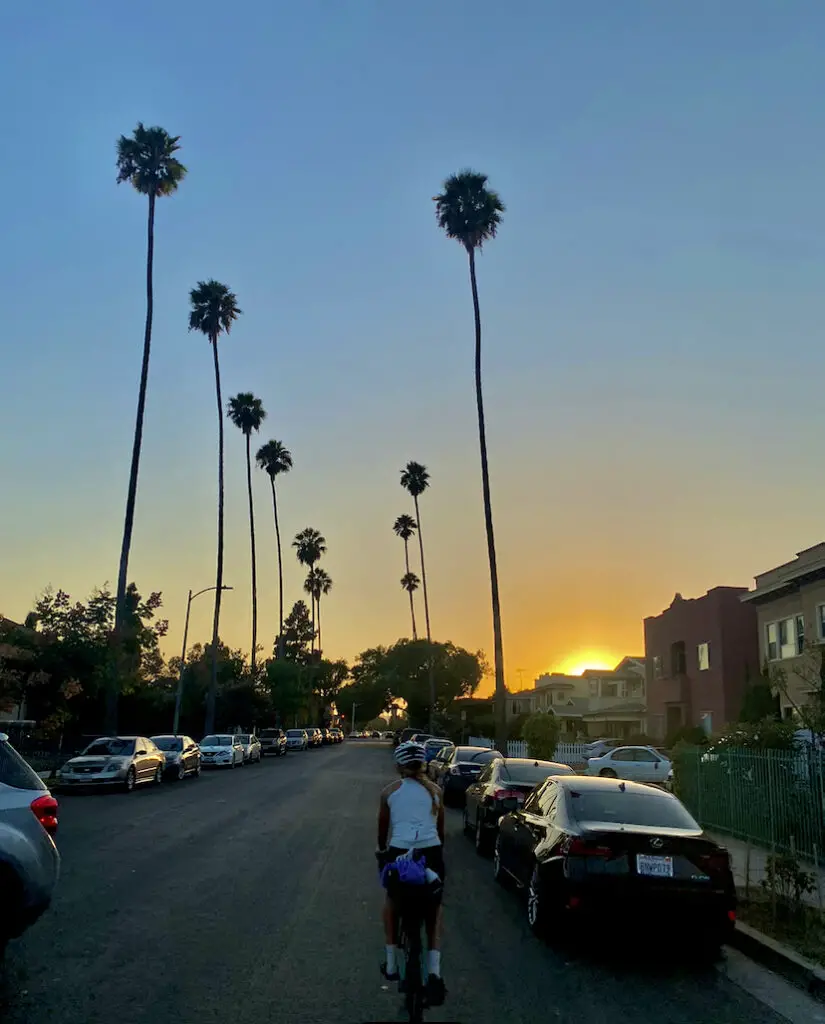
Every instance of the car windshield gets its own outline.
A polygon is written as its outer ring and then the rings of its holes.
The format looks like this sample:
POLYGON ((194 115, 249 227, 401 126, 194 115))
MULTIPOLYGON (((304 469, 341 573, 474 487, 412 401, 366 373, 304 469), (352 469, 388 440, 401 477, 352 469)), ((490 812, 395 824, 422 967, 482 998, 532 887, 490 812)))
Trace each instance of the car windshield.
POLYGON ((497 758, 501 758, 502 754, 499 751, 482 749, 470 747, 460 747, 456 749, 454 761, 459 762, 470 762, 480 764, 486 764, 497 758))
POLYGON ((83 755, 128 756, 134 753, 135 747, 135 739, 111 738, 103 738, 94 741, 83 751, 83 755))
POLYGON ((617 787, 611 790, 590 790, 570 788, 568 805, 572 816, 577 822, 594 822, 658 828, 672 828, 701 831, 699 825, 677 799, 654 789, 648 791, 624 790, 617 787))
POLYGON ((567 775, 575 774, 572 768, 566 765, 552 763, 512 761, 504 761, 500 769, 500 777, 502 781, 524 784, 535 785, 550 776, 567 775))
POLYGON ((440 749, 446 746, 450 746, 450 741, 445 739, 445 740, 434 739, 432 740, 428 740, 425 744, 425 749, 440 749))
POLYGON ((155 745, 162 751, 173 752, 182 750, 182 739, 179 737, 167 737, 162 736, 153 738, 155 745))
POLYGON ((228 735, 207 735, 201 742, 201 746, 215 746, 219 747, 226 746, 231 746, 233 743, 233 738, 228 735))
POLYGON ((304 733, 303 730, 293 729, 287 730, 287 736, 293 738, 302 738, 304 733))
POLYGON ((236 740, 242 744, 250 744, 252 741, 252 737, 248 734, 240 734, 236 736, 236 740))

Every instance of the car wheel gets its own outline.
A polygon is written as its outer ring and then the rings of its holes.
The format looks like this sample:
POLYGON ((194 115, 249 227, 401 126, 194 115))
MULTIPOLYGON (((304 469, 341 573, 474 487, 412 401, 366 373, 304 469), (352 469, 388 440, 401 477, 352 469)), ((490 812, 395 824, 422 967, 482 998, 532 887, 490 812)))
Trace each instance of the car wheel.
POLYGON ((504 887, 507 887, 509 883, 509 877, 502 865, 500 846, 500 837, 498 837, 495 844, 493 858, 493 875, 495 882, 504 887))
POLYGON ((476 818, 475 833, 475 847, 476 851, 479 856, 488 856, 490 844, 488 834, 484 827, 481 814, 479 813, 476 818))
POLYGON ((613 769, 609 768, 603 768, 599 773, 601 777, 608 778, 617 778, 617 773, 613 769))
POLYGON ((195 777, 200 777, 202 770, 202 763, 198 762, 195 769, 194 773, 195 777))
POLYGON ((186 769, 184 763, 180 762, 177 769, 176 778, 177 781, 183 781, 185 777, 186 773, 186 769))
POLYGON ((162 766, 159 766, 156 770, 153 781, 157 785, 162 785, 164 778, 164 770, 162 766))
POLYGON ((548 915, 548 899, 546 889, 539 876, 538 866, 535 865, 528 888, 527 899, 527 913, 528 923, 535 935, 541 938, 546 938, 549 930, 548 915))
POLYGON ((136 773, 134 767, 130 767, 127 774, 124 785, 125 791, 129 793, 133 792, 136 784, 136 773))

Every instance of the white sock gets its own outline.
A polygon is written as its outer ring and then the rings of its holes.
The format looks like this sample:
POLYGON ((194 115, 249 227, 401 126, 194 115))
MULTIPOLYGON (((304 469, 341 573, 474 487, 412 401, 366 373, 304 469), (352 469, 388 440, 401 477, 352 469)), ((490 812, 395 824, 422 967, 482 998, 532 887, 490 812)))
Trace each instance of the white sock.
POLYGON ((440 977, 441 965, 441 955, 440 950, 430 950, 428 954, 428 974, 440 977))
POLYGON ((386 955, 386 970, 388 974, 392 974, 396 973, 397 967, 397 946, 393 945, 388 945, 385 947, 386 955))

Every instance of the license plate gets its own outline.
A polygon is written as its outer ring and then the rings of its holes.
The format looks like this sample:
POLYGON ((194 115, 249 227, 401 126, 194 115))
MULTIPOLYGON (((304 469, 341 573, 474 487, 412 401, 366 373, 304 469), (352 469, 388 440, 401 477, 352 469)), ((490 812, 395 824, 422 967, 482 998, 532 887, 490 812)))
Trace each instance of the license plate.
POLYGON ((673 858, 669 856, 660 856, 641 854, 637 854, 637 874, 641 876, 664 878, 669 878, 673 877, 673 858))

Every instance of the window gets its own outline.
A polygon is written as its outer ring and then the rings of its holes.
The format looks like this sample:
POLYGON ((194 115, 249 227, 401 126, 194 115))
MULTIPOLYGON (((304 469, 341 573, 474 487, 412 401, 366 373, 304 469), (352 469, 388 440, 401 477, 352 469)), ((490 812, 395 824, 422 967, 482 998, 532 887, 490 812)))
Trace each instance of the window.
POLYGON ((772 661, 792 658, 802 653, 805 645, 805 629, 804 616, 798 615, 770 623, 766 627, 766 644, 768 660, 772 661))
POLYGON ((661 656, 657 655, 653 659, 654 678, 662 678, 662 660, 661 656))
POLYGON ((773 661, 778 659, 778 631, 776 623, 769 623, 766 630, 767 644, 767 654, 768 660, 773 661))
POLYGON ((674 676, 686 674, 686 650, 684 641, 679 641, 671 644, 671 675, 674 676))
POLYGON ((823 604, 818 606, 817 611, 817 616, 818 636, 820 640, 825 640, 825 604, 823 604))
POLYGON ((698 644, 697 651, 698 667, 700 671, 704 671, 709 670, 709 644, 706 642, 698 644))
POLYGON ((539 795, 539 806, 541 814, 546 818, 551 817, 555 809, 558 798, 558 790, 556 786, 551 784, 546 784, 541 791, 539 795))
POLYGON ((590 692, 590 697, 599 697, 599 680, 590 680, 589 686, 590 692))
POLYGON ((618 694, 617 683, 615 682, 602 680, 602 696, 615 698, 618 694))
POLYGON ((618 761, 636 761, 634 748, 625 747, 613 751, 611 755, 611 760, 618 761))
POLYGON ((568 806, 574 819, 579 822, 605 822, 659 828, 674 828, 700 832, 700 827, 678 800, 673 799, 653 788, 649 788, 642 792, 638 790, 575 790, 571 784, 568 791, 569 802, 568 806))
POLYGON ((644 748, 634 748, 634 760, 637 762, 642 762, 657 763, 662 759, 651 751, 644 748))
POLYGON ((477 780, 478 783, 487 783, 493 775, 496 768, 495 762, 490 764, 482 771, 477 780))
POLYGON ((803 652, 805 647, 805 623, 804 616, 798 615, 796 618, 796 654, 800 656, 803 652))

